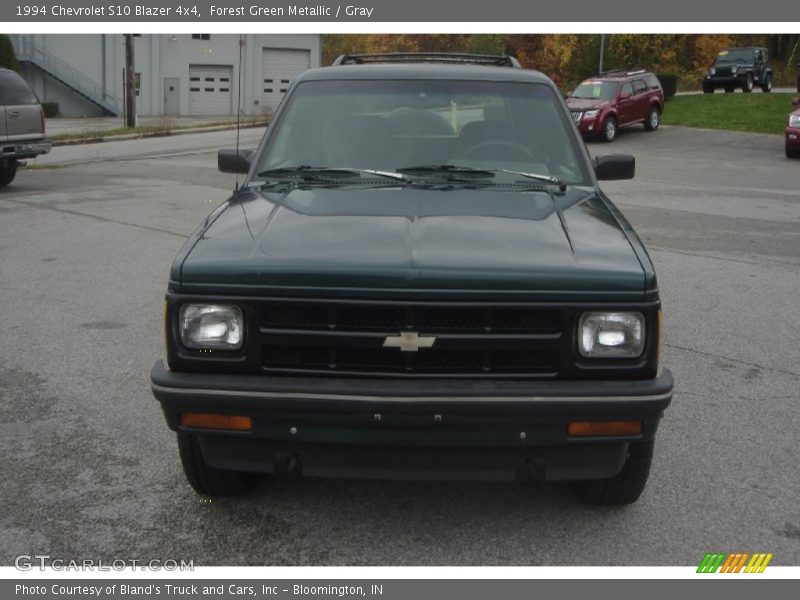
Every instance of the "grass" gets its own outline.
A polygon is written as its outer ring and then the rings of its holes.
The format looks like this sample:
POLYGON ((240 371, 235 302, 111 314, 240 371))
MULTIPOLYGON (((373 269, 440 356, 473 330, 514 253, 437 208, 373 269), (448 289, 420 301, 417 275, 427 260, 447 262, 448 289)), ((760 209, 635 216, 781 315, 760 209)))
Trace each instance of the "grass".
MULTIPOLYGON (((168 136, 189 129, 212 127, 228 127, 233 128, 236 124, 236 120, 227 120, 216 122, 209 122, 201 125, 193 124, 177 125, 169 120, 150 126, 142 126, 134 128, 124 127, 105 129, 100 128, 94 129, 89 129, 79 132, 60 134, 49 137, 54 143, 75 142, 93 142, 116 136, 133 135, 141 137, 149 137, 168 136)), ((244 128, 264 125, 265 121, 262 116, 251 116, 242 116, 240 125, 244 128)))
POLYGON ((793 109, 790 101, 796 94, 781 94, 773 93, 765 94, 758 90, 748 94, 739 93, 727 94, 720 90, 714 94, 704 94, 672 97, 666 104, 662 120, 665 125, 679 125, 692 127, 760 133, 783 134, 788 115, 793 109))

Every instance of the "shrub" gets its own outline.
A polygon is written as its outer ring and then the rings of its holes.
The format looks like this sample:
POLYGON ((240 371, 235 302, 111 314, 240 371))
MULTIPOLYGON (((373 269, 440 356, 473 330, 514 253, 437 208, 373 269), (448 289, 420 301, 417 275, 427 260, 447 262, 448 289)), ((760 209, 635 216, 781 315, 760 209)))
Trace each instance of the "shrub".
POLYGON ((665 99, 668 99, 674 96, 677 90, 678 77, 674 74, 657 74, 657 77, 661 84, 665 95, 665 99))
POLYGON ((60 116, 59 103, 55 102, 42 102, 42 107, 44 114, 46 118, 52 118, 60 116))

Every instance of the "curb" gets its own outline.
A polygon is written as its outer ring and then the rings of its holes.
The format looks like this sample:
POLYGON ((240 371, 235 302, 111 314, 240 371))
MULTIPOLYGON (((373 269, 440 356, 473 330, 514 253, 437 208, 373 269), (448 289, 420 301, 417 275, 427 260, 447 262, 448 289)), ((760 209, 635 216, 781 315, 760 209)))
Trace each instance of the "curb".
MULTIPOLYGON (((51 142, 53 147, 89 144, 116 141, 123 141, 148 138, 167 137, 178 135, 197 133, 231 130, 237 129, 236 123, 197 127, 160 131, 154 131, 142 133, 121 134, 105 136, 100 133, 96 136, 81 138, 57 140, 51 142)), ((249 123, 238 126, 241 129, 248 129, 261 127, 265 127, 268 123, 249 123)))

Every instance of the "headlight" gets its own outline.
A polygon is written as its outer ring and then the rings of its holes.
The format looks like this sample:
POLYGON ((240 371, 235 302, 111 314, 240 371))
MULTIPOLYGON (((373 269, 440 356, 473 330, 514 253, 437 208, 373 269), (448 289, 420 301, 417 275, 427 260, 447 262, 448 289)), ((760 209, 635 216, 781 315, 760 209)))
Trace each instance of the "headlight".
POLYGON ((584 113, 583 118, 586 119, 592 119, 596 118, 599 112, 599 110, 589 110, 584 113))
POLYGON ((713 66, 709 71, 709 74, 713 76, 714 75, 716 74, 716 70, 713 66))
POLYGON ((580 319, 578 333, 578 346, 580 354, 585 357, 594 358, 633 358, 641 356, 644 349, 645 331, 644 318, 641 313, 609 313, 594 312, 583 314, 580 319))
POLYGON ((241 348, 243 341, 243 319, 241 310, 237 306, 227 305, 197 304, 188 304, 182 306, 179 313, 181 341, 185 347, 195 349, 206 349, 235 350, 241 348))
POLYGON ((795 114, 791 114, 789 117, 789 121, 788 123, 789 127, 800 127, 800 115, 795 114))

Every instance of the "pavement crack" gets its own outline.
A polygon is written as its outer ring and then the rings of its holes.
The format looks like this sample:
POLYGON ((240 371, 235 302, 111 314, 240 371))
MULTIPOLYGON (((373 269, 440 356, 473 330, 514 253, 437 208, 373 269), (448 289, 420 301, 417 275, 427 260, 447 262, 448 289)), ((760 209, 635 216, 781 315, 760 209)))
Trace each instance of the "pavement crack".
POLYGON ((189 236, 188 235, 164 229, 140 224, 132 223, 115 219, 93 215, 72 210, 17 200, 5 198, 0 198, 0 201, 33 208, 72 215, 91 219, 99 221, 137 228, 153 232, 161 233, 185 239, 189 236))
POLYGON ((706 258, 726 262, 745 264, 755 266, 762 266, 766 264, 783 267, 797 268, 797 265, 789 262, 776 261, 772 260, 757 261, 728 257, 723 257, 697 252, 679 250, 647 244, 648 250, 658 251, 684 255, 694 257, 706 258))
POLYGON ((791 376, 796 378, 800 378, 800 373, 775 367, 766 366, 756 363, 750 362, 720 354, 700 350, 688 347, 665 343, 664 346, 671 349, 694 353, 700 355, 728 361, 734 363, 767 371, 775 372, 791 376))

